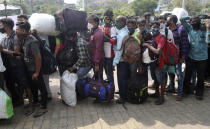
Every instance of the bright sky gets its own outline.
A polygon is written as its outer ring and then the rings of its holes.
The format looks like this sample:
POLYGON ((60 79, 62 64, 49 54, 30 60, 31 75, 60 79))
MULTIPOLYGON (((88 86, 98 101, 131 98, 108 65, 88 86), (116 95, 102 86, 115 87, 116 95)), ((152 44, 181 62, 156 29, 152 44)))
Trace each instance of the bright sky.
POLYGON ((77 0, 64 0, 65 3, 70 3, 68 4, 72 3, 75 3, 76 5, 77 0))

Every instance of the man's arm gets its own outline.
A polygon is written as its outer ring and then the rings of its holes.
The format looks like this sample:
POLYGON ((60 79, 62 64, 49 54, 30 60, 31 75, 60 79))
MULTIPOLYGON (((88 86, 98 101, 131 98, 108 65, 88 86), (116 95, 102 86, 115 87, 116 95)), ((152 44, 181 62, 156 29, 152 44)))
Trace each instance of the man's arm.
POLYGON ((95 42, 96 48, 95 52, 94 59, 95 66, 99 66, 99 63, 101 59, 101 54, 103 50, 103 34, 102 33, 98 33, 95 37, 95 42))
POLYGON ((191 17, 184 17, 180 19, 180 21, 183 26, 187 31, 188 33, 191 29, 192 31, 192 26, 186 21, 191 19, 189 18, 191 17))
POLYGON ((207 20, 206 23, 206 30, 207 28, 206 32, 207 30, 206 41, 208 43, 210 43, 210 20, 207 20))

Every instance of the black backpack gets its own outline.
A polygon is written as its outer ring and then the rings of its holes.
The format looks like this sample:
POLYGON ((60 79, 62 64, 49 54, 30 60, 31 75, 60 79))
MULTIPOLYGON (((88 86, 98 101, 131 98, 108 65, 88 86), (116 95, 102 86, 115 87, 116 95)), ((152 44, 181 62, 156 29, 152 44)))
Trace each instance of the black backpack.
POLYGON ((140 104, 146 101, 146 100, 148 96, 148 82, 147 78, 141 75, 137 74, 136 76, 130 79, 127 90, 127 94, 128 102, 135 104, 140 104))

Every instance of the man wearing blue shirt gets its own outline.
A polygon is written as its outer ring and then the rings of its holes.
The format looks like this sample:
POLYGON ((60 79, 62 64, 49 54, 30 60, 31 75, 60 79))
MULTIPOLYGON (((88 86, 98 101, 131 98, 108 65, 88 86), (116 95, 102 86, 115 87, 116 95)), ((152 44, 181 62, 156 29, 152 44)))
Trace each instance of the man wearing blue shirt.
POLYGON ((196 69, 197 73, 197 80, 196 95, 196 99, 201 100, 203 99, 204 88, 204 84, 205 72, 207 64, 208 56, 208 45, 209 35, 208 37, 209 31, 209 27, 207 27, 207 30, 205 30, 201 29, 201 21, 200 17, 196 16, 192 17, 193 18, 187 17, 181 18, 180 20, 183 26, 187 31, 189 36, 190 44, 189 57, 186 63, 186 71, 185 75, 184 84, 183 90, 185 94, 190 94, 191 92, 190 86, 190 82, 192 74, 193 69, 196 69), (190 21, 188 24, 187 20, 191 20, 190 21))
POLYGON ((123 61, 122 55, 123 53, 123 41, 128 35, 129 34, 128 31, 126 24, 126 18, 123 16, 118 16, 116 20, 116 25, 115 23, 116 28, 120 31, 117 32, 117 45, 115 45, 113 49, 114 49, 115 56, 113 61, 113 65, 114 67, 117 66, 117 70, 118 84, 119 89, 120 99, 115 102, 120 103, 124 103, 126 98, 127 85, 129 77, 129 64, 123 61))

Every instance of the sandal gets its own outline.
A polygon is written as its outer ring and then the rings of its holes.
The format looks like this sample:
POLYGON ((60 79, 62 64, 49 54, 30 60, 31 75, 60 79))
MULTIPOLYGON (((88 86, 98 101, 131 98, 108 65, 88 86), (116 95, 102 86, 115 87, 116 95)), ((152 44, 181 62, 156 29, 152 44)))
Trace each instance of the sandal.
POLYGON ((36 108, 31 107, 33 108, 28 108, 26 112, 24 114, 25 116, 29 116, 34 113, 35 109, 36 108))
POLYGON ((33 117, 35 118, 40 117, 46 113, 48 112, 48 110, 44 108, 40 108, 34 115, 33 117))

